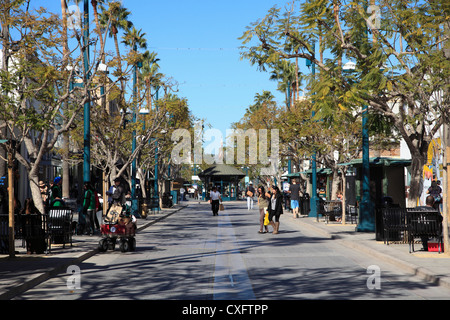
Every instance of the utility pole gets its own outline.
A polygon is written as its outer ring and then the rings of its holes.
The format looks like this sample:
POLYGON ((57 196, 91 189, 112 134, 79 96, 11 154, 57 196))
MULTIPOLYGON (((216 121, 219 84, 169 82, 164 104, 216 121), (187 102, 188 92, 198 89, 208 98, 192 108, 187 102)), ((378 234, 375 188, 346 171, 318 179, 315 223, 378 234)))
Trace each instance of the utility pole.
MULTIPOLYGON (((154 176, 155 180, 154 181, 154 191, 155 205, 152 210, 156 212, 160 212, 159 194, 158 173, 158 141, 156 137, 155 139, 155 164, 154 171, 155 169, 154 176)), ((155 109, 157 113, 158 111, 158 107, 159 91, 160 87, 158 85, 156 88, 156 94, 155 109)))
MULTIPOLYGON (((317 206, 319 200, 317 194, 317 155, 316 151, 314 151, 311 162, 312 166, 312 188, 310 200, 310 210, 309 217, 314 217, 319 218, 319 214, 317 206)), ((314 61, 307 60, 306 62, 308 67, 311 66, 313 79, 315 80, 315 65, 314 61)), ((315 59, 315 44, 313 41, 312 48, 314 52, 313 59, 315 59)), ((314 118, 315 114, 315 110, 312 113, 312 118, 314 118)))
MULTIPOLYGON (((444 165, 443 194, 443 224, 444 252, 446 252, 446 255, 450 255, 449 252, 450 245, 449 236, 448 224, 449 220, 450 206, 449 199, 450 201, 450 192, 449 188, 450 176, 450 171, 449 167, 450 161, 450 138, 449 121, 448 117, 444 123, 444 137, 443 141, 444 145, 444 165)), ((450 61, 450 48, 447 47, 450 46, 450 42, 448 41, 443 45, 444 55, 450 61)), ((444 25, 444 35, 450 35, 450 23, 446 22, 444 25)), ((449 95, 448 91, 446 94, 449 95)), ((448 115, 443 115, 446 117, 448 115)))
MULTIPOLYGON (((371 202, 370 187, 370 152, 369 139, 368 116, 369 110, 368 105, 363 106, 362 123, 362 197, 359 208, 359 222, 356 231, 363 232, 375 232, 375 214, 372 201, 371 202)), ((376 43, 375 33, 372 36, 372 44, 376 43)), ((371 7, 375 6, 375 0, 370 0, 370 5, 371 7)), ((366 27, 366 36, 369 30, 366 27)))
MULTIPOLYGON (((84 106, 84 155, 83 174, 83 183, 90 182, 90 104, 89 89, 87 88, 88 99, 84 106)), ((84 42, 85 50, 84 54, 85 84, 86 85, 89 79, 89 0, 84 0, 84 42)))

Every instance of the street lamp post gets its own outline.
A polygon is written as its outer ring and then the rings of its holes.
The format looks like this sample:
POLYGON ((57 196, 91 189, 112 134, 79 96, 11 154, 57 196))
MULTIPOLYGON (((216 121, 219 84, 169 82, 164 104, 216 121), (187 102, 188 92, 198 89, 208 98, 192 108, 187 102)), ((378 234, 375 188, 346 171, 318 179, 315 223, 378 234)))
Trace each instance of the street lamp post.
MULTIPOLYGON (((311 162, 312 162, 312 194, 310 198, 310 210, 309 217, 317 217, 318 219, 317 204, 318 200, 317 193, 317 171, 316 152, 314 151, 311 162)), ((313 79, 315 78, 315 64, 314 62, 310 60, 306 60, 307 66, 311 66, 313 79)), ((315 53, 315 44, 313 41, 312 47, 315 53)), ((312 112, 312 117, 316 116, 315 115, 315 111, 312 112)))
MULTIPOLYGON (((287 103, 289 112, 290 112, 291 106, 291 83, 292 82, 288 81, 288 89, 287 87, 288 92, 288 96, 287 103)), ((288 161, 288 175, 289 175, 292 173, 292 163, 291 156, 289 156, 288 161)), ((288 182, 291 183, 291 177, 289 176, 288 178, 288 182)), ((290 150, 291 150, 290 146, 289 149, 290 150)))
MULTIPOLYGON (((88 97, 87 101, 84 106, 84 147, 83 178, 84 182, 90 182, 90 94, 88 89, 87 91, 88 97)), ((89 0, 84 0, 84 44, 85 48, 84 55, 85 83, 87 83, 89 76, 89 0)))
MULTIPOLYGON (((158 212, 160 211, 159 201, 158 172, 158 141, 156 137, 155 140, 155 160, 154 187, 154 198, 156 203, 155 203, 153 208, 152 209, 153 211, 158 212)), ((160 86, 156 87, 156 97, 155 106, 157 113, 158 111, 158 104, 157 102, 159 98, 159 87, 160 86)))
MULTIPOLYGON (((363 106, 362 121, 362 197, 359 206, 359 217, 358 226, 356 227, 356 231, 363 232, 375 232, 375 223, 374 219, 373 208, 370 197, 370 169, 369 146, 369 134, 367 122, 368 120, 368 105, 363 106)), ((344 72, 354 72, 356 68, 355 62, 347 62, 343 68, 344 72)))
MULTIPOLYGON (((132 202, 131 211, 132 215, 139 216, 138 209, 139 206, 137 197, 136 196, 136 177, 137 157, 135 157, 132 162, 131 186, 131 204, 132 202)), ((133 96, 134 106, 133 119, 133 123, 137 123, 137 69, 141 67, 142 63, 139 62, 134 65, 133 70, 133 96)), ((132 155, 136 149, 136 130, 133 130, 132 137, 132 155)), ((135 43, 134 48, 135 53, 137 50, 137 45, 135 43)))
POLYGON ((356 230, 362 232, 375 232, 375 225, 374 221, 373 210, 370 198, 370 179, 369 138, 367 122, 368 118, 368 107, 367 105, 363 107, 362 130, 362 149, 363 153, 362 158, 362 199, 360 204, 359 217, 359 222, 356 230))
MULTIPOLYGON (((363 105, 362 122, 362 193, 362 197, 361 202, 359 208, 359 220, 357 228, 356 226, 356 231, 361 232, 375 232, 375 221, 373 204, 370 198, 370 169, 369 146, 369 132, 367 123, 368 119, 368 105, 363 105)), ((375 0, 370 0, 371 5, 375 5, 375 0)), ((368 35, 368 31, 366 28, 366 36, 368 35)), ((375 41, 375 38, 372 39, 375 41)))

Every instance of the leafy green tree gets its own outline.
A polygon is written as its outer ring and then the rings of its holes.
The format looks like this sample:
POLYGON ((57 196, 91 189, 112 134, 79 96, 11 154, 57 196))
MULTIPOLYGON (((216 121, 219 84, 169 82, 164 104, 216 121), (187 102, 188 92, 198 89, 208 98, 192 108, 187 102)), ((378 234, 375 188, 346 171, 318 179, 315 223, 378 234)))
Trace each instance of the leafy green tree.
MULTIPOLYGON (((254 130, 258 133, 258 130, 267 130, 268 136, 267 138, 268 144, 272 141, 271 136, 271 129, 278 129, 277 123, 277 119, 282 112, 282 108, 279 107, 274 100, 273 94, 269 91, 263 91, 261 94, 257 93, 254 99, 254 104, 249 106, 240 121, 232 124, 232 129, 245 131, 250 130, 254 130)), ((277 169, 273 177, 265 176, 261 175, 261 169, 268 166, 264 163, 250 164, 250 147, 245 149, 245 163, 249 164, 249 175, 262 181, 264 181, 268 184, 273 184, 273 178, 277 178, 277 181, 281 181, 282 169, 283 166, 279 164, 275 167, 277 169)), ((256 148, 258 154, 261 154, 260 145, 258 144, 256 148)), ((226 146, 233 149, 236 146, 226 146)), ((266 146, 271 150, 271 145, 266 146)), ((265 150, 268 155, 271 153, 265 150)), ((236 167, 239 169, 241 164, 236 167)), ((228 140, 231 137, 227 137, 228 140)), ((231 160, 227 160, 228 163, 231 160)))
POLYGON ((444 0, 419 2, 411 0, 385 0, 377 2, 381 19, 374 21, 371 13, 367 13, 367 3, 352 1, 339 2, 334 0, 323 1, 311 0, 299 3, 299 13, 289 9, 282 13, 281 8, 272 8, 262 20, 251 25, 242 37, 244 44, 252 44, 245 52, 246 57, 259 66, 269 65, 275 60, 302 58, 312 61, 320 69, 321 77, 311 88, 315 101, 322 101, 331 93, 341 99, 339 104, 321 104, 320 114, 327 116, 340 108, 361 112, 362 105, 368 105, 371 113, 378 114, 383 121, 387 120, 394 126, 406 143, 412 155, 411 178, 409 205, 414 205, 422 190, 422 170, 427 158, 428 145, 449 114, 449 97, 441 92, 448 92, 450 63, 443 53, 443 45, 448 39, 448 35, 444 34, 443 29, 449 23, 450 3, 444 0), (316 58, 312 43, 318 40, 319 30, 322 37, 323 51, 328 58, 323 61, 316 58), (342 72, 342 58, 353 60, 356 64, 355 74, 350 75, 342 72), (285 46, 285 43, 296 43, 297 51, 293 45, 285 46))
POLYGON ((85 103, 89 101, 89 93, 97 91, 98 87, 93 81, 97 73, 97 63, 90 64, 89 69, 93 77, 82 77, 77 80, 82 86, 72 87, 71 84, 77 77, 76 70, 83 70, 83 55, 86 48, 82 46, 80 37, 75 37, 80 49, 71 56, 60 50, 67 42, 61 19, 56 15, 48 12, 44 9, 31 10, 28 1, 0 2, 0 8, 3 33, 9 36, 2 41, 2 54, 6 59, 0 74, 2 92, 0 96, 0 139, 7 139, 10 143, 6 144, 9 153, 14 153, 15 158, 25 169, 28 175, 32 196, 37 208, 43 213, 43 204, 38 184, 40 167, 43 160, 56 146, 62 135, 72 129, 85 103), (24 146, 26 153, 14 152, 18 146, 24 146), (8 27, 22 32, 8 33, 8 27))

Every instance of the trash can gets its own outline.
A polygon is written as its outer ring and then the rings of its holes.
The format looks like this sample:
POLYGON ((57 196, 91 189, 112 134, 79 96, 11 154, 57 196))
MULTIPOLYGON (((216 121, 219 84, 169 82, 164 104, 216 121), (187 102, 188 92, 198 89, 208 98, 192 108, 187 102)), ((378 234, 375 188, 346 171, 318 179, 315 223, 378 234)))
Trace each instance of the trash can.
POLYGON ((300 210, 300 214, 303 215, 309 215, 310 209, 310 198, 308 194, 304 194, 306 195, 302 197, 300 197, 300 205, 299 203, 300 210))
POLYGON ((174 205, 178 203, 178 194, 176 190, 172 190, 171 192, 173 204, 174 205))
POLYGON ((165 192, 162 198, 162 207, 165 208, 171 208, 173 205, 172 195, 168 192, 165 192))
POLYGON ((150 209, 152 209, 159 208, 159 197, 151 197, 150 202, 150 209))
POLYGON ((290 202, 291 196, 290 194, 286 193, 284 193, 285 211, 286 210, 291 210, 290 202))

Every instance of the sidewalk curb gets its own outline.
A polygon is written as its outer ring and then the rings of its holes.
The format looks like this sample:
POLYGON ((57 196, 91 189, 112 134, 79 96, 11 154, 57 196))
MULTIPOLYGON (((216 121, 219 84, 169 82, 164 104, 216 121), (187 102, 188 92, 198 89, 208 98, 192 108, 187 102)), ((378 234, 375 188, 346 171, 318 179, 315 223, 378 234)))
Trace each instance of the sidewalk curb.
POLYGON ((348 248, 352 248, 359 251, 370 255, 380 259, 397 267, 405 271, 421 278, 427 282, 436 285, 443 286, 450 289, 450 282, 444 279, 437 275, 433 272, 427 269, 405 261, 401 260, 368 247, 348 240, 343 240, 339 239, 340 242, 348 248))
MULTIPOLYGON (((62 264, 56 266, 52 269, 48 271, 35 275, 21 284, 13 287, 0 294, 0 300, 10 300, 17 296, 46 281, 50 278, 55 276, 67 269, 69 266, 79 264, 84 261, 99 253, 98 247, 83 253, 78 256, 62 264)), ((171 212, 163 214, 159 217, 137 228, 137 232, 141 231, 158 222, 163 220, 172 215, 187 207, 189 205, 185 205, 178 208, 171 212)))
POLYGON ((16 296, 21 294, 45 281, 54 276, 62 272, 72 265, 78 264, 87 259, 88 259, 98 253, 98 249, 93 249, 93 250, 83 253, 79 256, 72 259, 62 264, 56 266, 51 270, 35 275, 21 284, 13 287, 9 289, 5 292, 0 295, 0 300, 10 300, 16 296))
POLYGON ((334 235, 319 227, 317 227, 309 223, 301 221, 301 219, 295 219, 302 225, 311 229, 325 237, 330 239, 339 241, 343 245, 349 248, 351 248, 372 256, 391 264, 407 272, 419 277, 429 283, 450 289, 450 281, 441 277, 435 273, 427 269, 394 257, 367 246, 354 241, 351 241, 340 236, 334 235))

